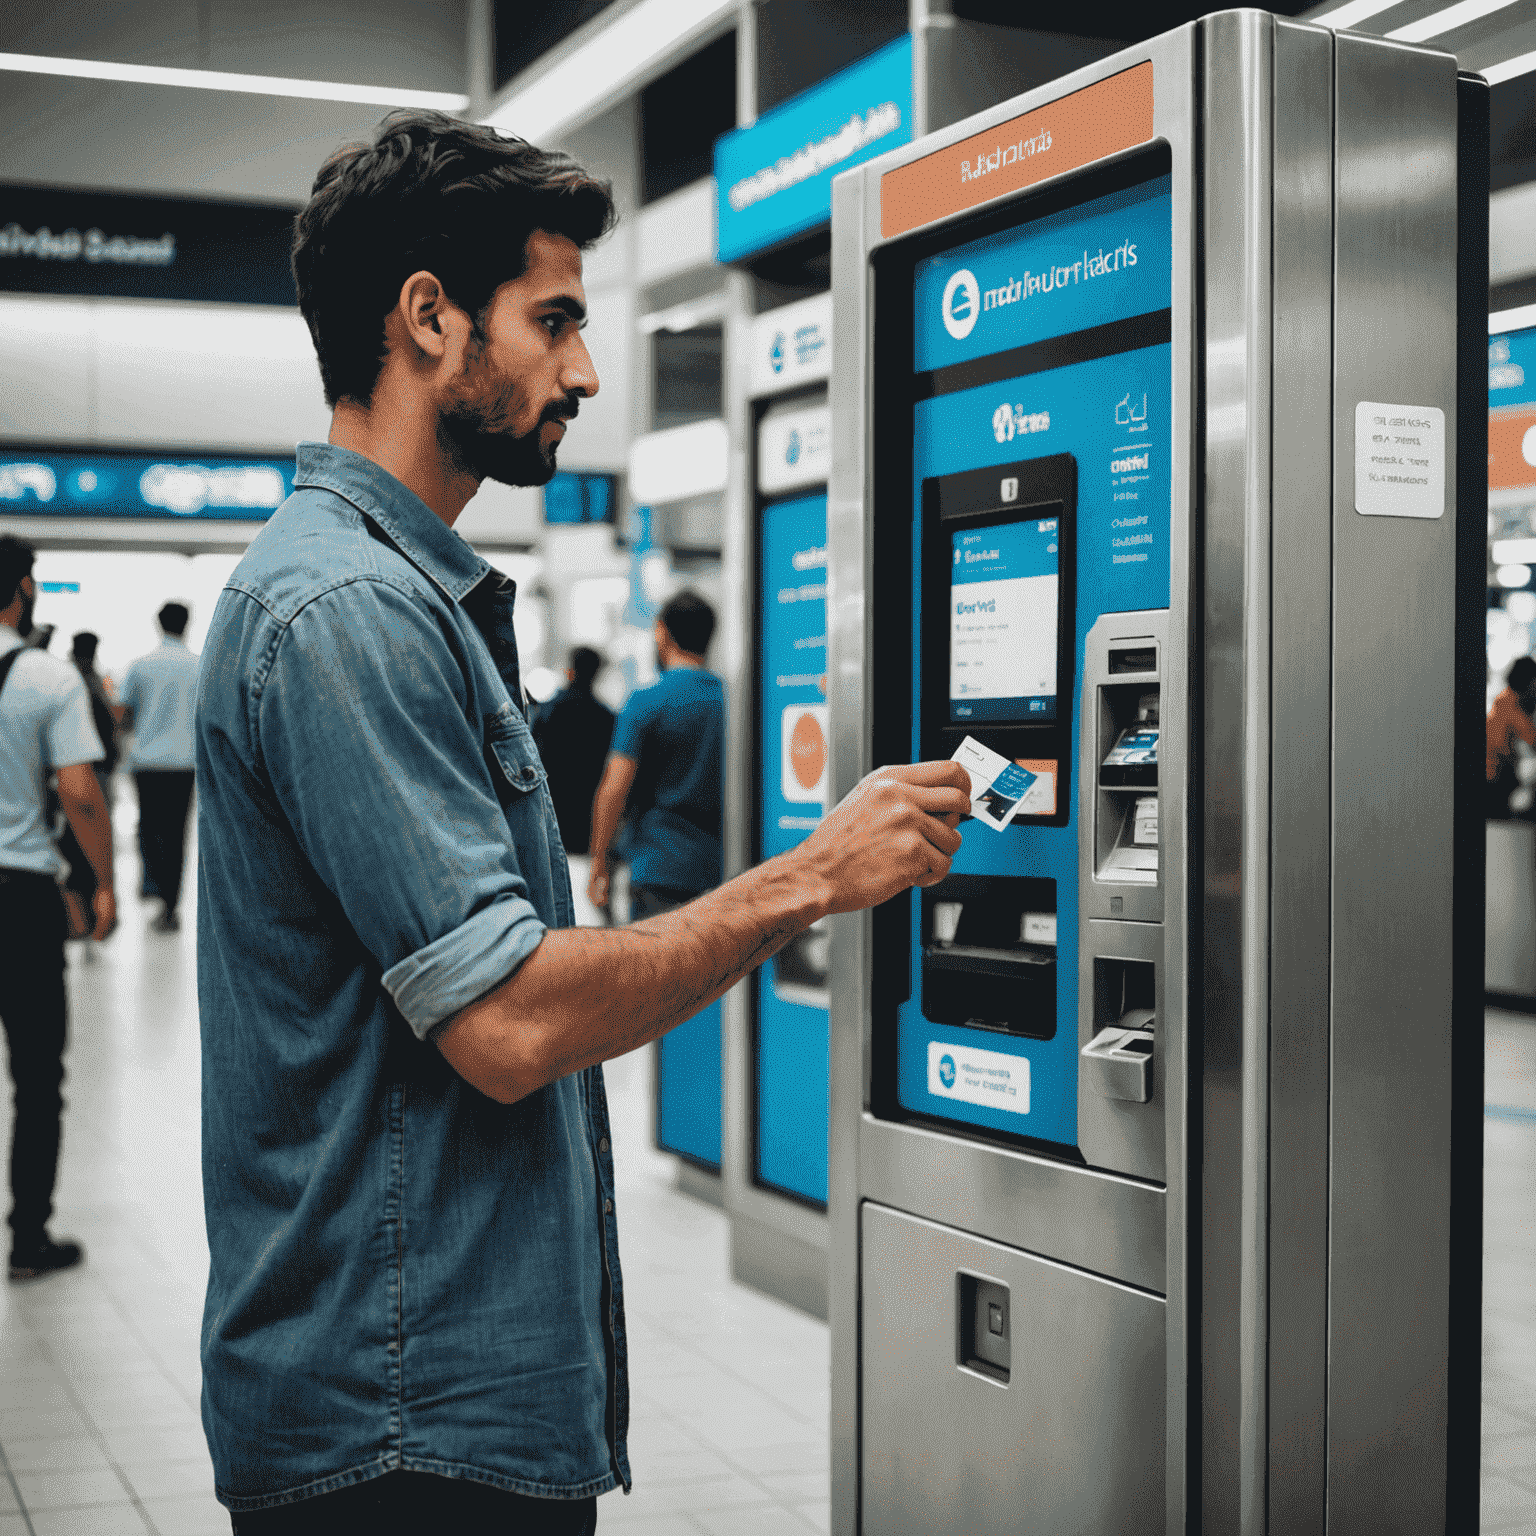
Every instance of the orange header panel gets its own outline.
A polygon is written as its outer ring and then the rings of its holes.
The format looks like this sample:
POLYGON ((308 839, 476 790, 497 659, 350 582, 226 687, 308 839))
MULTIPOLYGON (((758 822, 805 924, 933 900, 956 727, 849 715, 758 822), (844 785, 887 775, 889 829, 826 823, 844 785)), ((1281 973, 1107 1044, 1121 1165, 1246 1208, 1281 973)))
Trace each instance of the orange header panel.
POLYGON ((881 179, 881 236, 889 238, 1151 140, 1153 136, 1153 64, 1149 61, 884 174, 881 179))
POLYGON ((1488 447, 1489 457, 1489 487, 1493 489, 1530 486, 1536 483, 1536 469, 1524 456, 1524 441, 1527 433, 1536 427, 1536 407, 1516 407, 1502 409, 1490 414, 1488 447))

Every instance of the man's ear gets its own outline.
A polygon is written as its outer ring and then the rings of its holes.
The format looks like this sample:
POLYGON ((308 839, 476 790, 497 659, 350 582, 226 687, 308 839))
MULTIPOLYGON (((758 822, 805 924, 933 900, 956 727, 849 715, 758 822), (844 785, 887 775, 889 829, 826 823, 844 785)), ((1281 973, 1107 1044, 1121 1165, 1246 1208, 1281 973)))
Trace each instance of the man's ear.
POLYGON ((429 271, 417 271, 407 278, 402 286, 396 312, 407 339, 419 357, 430 362, 440 362, 450 350, 461 345, 468 329, 467 318, 448 298, 438 279, 429 271))

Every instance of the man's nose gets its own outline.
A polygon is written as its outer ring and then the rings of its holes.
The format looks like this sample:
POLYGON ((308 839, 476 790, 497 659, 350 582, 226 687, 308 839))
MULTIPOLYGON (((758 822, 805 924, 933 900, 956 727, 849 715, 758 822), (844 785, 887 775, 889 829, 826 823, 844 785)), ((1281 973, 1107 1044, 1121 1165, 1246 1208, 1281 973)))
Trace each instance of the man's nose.
POLYGON ((578 333, 574 339, 574 346, 565 368, 562 372, 561 383, 566 392, 588 398, 595 396, 600 386, 598 375, 584 341, 578 333))

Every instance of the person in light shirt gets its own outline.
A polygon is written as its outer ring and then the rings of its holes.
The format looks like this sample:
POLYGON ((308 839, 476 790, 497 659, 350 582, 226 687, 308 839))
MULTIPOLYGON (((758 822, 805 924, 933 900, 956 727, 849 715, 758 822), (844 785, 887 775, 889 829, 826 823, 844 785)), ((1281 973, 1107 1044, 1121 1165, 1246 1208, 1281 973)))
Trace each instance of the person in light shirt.
POLYGON ((131 664, 120 690, 125 722, 132 725, 133 741, 130 761, 139 800, 139 844, 143 869, 141 895, 160 897, 164 909, 151 925, 158 932, 175 932, 179 927, 178 906, 182 889, 188 815, 195 779, 194 718, 199 659, 183 639, 190 616, 185 604, 166 603, 156 616, 163 635, 159 647, 131 664))
POLYGON ((116 922, 109 816, 94 767, 104 756, 85 683, 73 666, 25 643, 32 632, 34 550, 15 536, 0 535, 0 1018, 5 1030, 15 1106, 10 1167, 12 1243, 8 1276, 14 1281, 32 1280, 81 1262, 80 1244, 48 1235, 61 1137, 67 1010, 64 945, 67 925, 60 885, 68 869, 54 844, 45 793, 46 778, 52 772, 67 821, 96 876, 92 907, 95 940, 105 939, 116 922))

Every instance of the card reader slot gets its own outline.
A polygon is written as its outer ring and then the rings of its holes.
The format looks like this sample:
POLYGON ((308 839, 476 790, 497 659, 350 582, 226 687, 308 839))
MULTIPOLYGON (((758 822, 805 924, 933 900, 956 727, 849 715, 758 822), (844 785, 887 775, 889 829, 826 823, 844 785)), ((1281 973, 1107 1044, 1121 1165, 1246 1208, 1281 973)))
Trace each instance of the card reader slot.
POLYGON ((1023 949, 1003 950, 974 946, 952 945, 941 947, 929 947, 924 949, 924 964, 927 969, 968 974, 1018 978, 1026 982, 1038 978, 1043 967, 1054 971, 1056 960, 1055 951, 1039 949, 1023 949))

